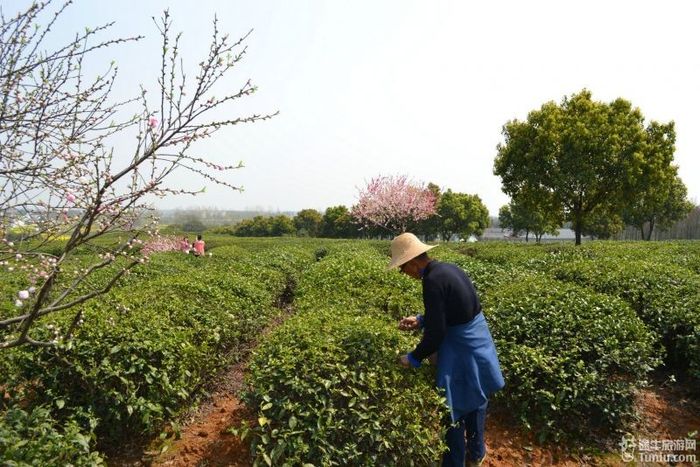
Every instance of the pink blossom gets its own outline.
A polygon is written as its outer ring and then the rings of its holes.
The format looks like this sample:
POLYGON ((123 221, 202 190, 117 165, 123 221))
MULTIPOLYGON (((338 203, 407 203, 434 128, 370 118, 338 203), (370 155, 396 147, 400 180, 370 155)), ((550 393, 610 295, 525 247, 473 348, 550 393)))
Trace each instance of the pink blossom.
POLYGON ((25 300, 29 298, 29 291, 27 290, 22 290, 18 292, 18 295, 19 299, 25 300))
POLYGON ((144 256, 148 256, 153 253, 159 252, 180 251, 181 247, 181 242, 178 238, 170 236, 154 236, 145 243, 141 251, 144 256))
POLYGON ((159 122, 157 118, 153 116, 150 116, 148 120, 148 126, 151 128, 155 128, 157 127, 159 122))
POLYGON ((360 190, 358 205, 353 206, 351 214, 357 222, 366 226, 378 226, 383 227, 394 233, 400 233, 406 231, 411 224, 434 215, 436 211, 436 199, 433 193, 422 185, 410 182, 406 176, 381 176, 371 180, 364 189, 360 190))
POLYGON ((23 302, 19 299, 15 301, 15 306, 17 307, 21 307, 23 306, 23 302))
POLYGON ((75 202, 76 198, 74 194, 70 193, 69 192, 66 196, 67 201, 72 203, 75 202))

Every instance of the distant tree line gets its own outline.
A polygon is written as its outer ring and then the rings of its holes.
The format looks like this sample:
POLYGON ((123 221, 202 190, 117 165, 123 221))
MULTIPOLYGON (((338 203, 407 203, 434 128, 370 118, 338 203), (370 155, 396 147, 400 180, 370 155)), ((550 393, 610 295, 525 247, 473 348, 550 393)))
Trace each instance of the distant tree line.
POLYGON ((400 187, 406 188, 405 177, 381 177, 370 182, 374 190, 362 209, 358 209, 359 203, 351 208, 341 205, 330 207, 322 213, 314 209, 303 209, 295 215, 256 216, 233 225, 213 228, 208 232, 250 237, 292 236, 334 238, 391 238, 402 231, 409 230, 428 240, 440 239, 447 241, 456 236, 467 238, 471 235, 480 236, 489 224, 489 211, 477 195, 453 192, 449 188, 443 193, 438 185, 430 183, 425 188, 415 185, 409 188, 429 192, 430 204, 426 206, 426 200, 419 197, 404 200, 400 203, 394 202, 400 187), (421 219, 416 221, 410 211, 415 212, 416 204, 423 203, 421 219), (387 222, 369 222, 364 216, 378 215, 387 222), (379 179, 379 186, 374 184, 379 179))
POLYGON ((268 216, 258 215, 250 219, 245 219, 233 225, 211 228, 207 232, 245 237, 264 237, 287 236, 340 238, 359 238, 363 236, 363 232, 359 228, 351 219, 347 206, 340 205, 327 208, 323 214, 315 209, 305 209, 298 212, 295 216, 281 215, 268 216))
POLYGON ((628 226, 621 232, 615 235, 614 239, 625 240, 641 240, 645 239, 656 240, 695 239, 700 239, 700 205, 694 207, 686 218, 677 222, 668 228, 662 230, 658 229, 654 230, 650 238, 643 237, 640 229, 632 226, 628 226))

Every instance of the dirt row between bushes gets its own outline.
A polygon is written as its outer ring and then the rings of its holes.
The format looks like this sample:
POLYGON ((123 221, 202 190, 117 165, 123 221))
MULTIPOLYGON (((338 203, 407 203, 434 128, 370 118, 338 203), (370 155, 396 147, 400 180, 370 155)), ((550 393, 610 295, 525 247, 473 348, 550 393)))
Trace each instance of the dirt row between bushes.
POLYGON ((230 367, 222 373, 214 385, 211 395, 195 412, 190 415, 178 434, 173 433, 155 453, 151 452, 151 458, 146 460, 148 465, 156 467, 221 466, 241 467, 253 465, 249 442, 232 433, 229 429, 240 427, 246 421, 249 427, 254 425, 255 413, 243 403, 240 397, 244 384, 249 359, 253 349, 273 330, 283 323, 293 312, 293 284, 289 283, 279 301, 278 306, 282 311, 281 315, 274 319, 251 344, 245 354, 244 360, 230 367))
MULTIPOLYGON (((239 395, 242 389, 250 351, 247 351, 245 360, 231 366, 217 376, 215 381, 209 387, 208 394, 202 402, 183 416, 178 422, 167 425, 160 437, 150 440, 137 440, 133 444, 117 448, 115 454, 108 453, 107 465, 122 467, 167 466, 178 467, 206 465, 211 466, 251 466, 252 462, 249 450, 249 444, 227 430, 232 427, 240 426, 245 420, 252 424, 253 414, 240 399, 239 395)), ((283 321, 281 317, 266 329, 266 333, 283 321)), ((252 344, 251 349, 256 346, 252 344)))
POLYGON ((230 428, 240 427, 246 421, 250 427, 254 424, 254 412, 245 406, 240 398, 251 353, 266 336, 285 321, 293 312, 294 282, 289 279, 287 285, 276 305, 281 311, 246 348, 240 355, 241 360, 219 373, 207 387, 203 401, 184 415, 176 422, 167 425, 159 437, 149 440, 137 440, 127 445, 115 447, 114 452, 106 453, 108 465, 122 467, 166 466, 171 467, 200 466, 229 466, 236 467, 253 465, 249 447, 250 443, 231 433, 230 428))
POLYGON ((210 399, 203 404, 182 430, 178 439, 170 438, 162 447, 167 449, 153 459, 149 465, 156 466, 179 467, 205 465, 210 466, 228 466, 239 467, 252 465, 248 442, 229 432, 228 428, 240 426, 243 421, 252 422, 253 414, 238 397, 243 385, 246 362, 235 365, 225 372, 210 399))

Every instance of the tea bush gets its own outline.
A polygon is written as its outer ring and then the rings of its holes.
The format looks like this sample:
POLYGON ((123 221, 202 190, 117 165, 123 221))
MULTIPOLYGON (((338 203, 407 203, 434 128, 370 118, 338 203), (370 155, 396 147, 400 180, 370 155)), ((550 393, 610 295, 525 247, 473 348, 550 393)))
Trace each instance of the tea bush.
POLYGON ((246 399, 249 405, 258 408, 259 424, 253 431, 253 447, 257 464, 278 465, 428 465, 438 460, 443 448, 443 419, 447 414, 444 402, 435 389, 432 372, 427 368, 409 372, 397 365, 398 356, 412 347, 414 338, 397 331, 395 319, 407 310, 417 311, 421 301, 416 285, 398 274, 386 272, 386 261, 371 245, 360 244, 328 246, 326 256, 309 268, 300 280, 295 301, 296 315, 281 326, 255 351, 246 399))
POLYGON ((552 269, 552 275, 558 279, 583 285, 597 291, 622 298, 632 307, 647 325, 660 336, 667 353, 666 361, 671 368, 688 371, 690 375, 700 381, 700 312, 700 277, 691 273, 683 267, 653 261, 638 260, 623 262, 578 261, 552 269))
POLYGON ((53 419, 50 410, 44 407, 35 407, 30 410, 25 410, 18 407, 13 407, 0 416, 0 458, 3 466, 11 467, 18 466, 62 466, 71 465, 76 467, 105 465, 103 460, 99 454, 91 449, 92 439, 92 434, 89 428, 83 427, 79 422, 72 418, 60 423, 53 419))
MULTIPOLYGON (((101 446, 115 443, 134 435, 153 433, 191 403, 216 371, 241 357, 245 349, 267 323, 281 311, 275 306, 296 280, 299 270, 314 260, 311 247, 291 247, 287 248, 270 247, 250 253, 238 247, 222 247, 212 257, 198 258, 177 253, 154 255, 148 268, 138 269, 102 298, 83 304, 83 317, 88 324, 78 328, 74 339, 55 348, 36 348, 22 347, 5 352, 2 367, 8 371, 8 380, 3 382, 10 399, 0 402, 7 411, 19 406, 46 407, 59 425, 83 409, 95 419, 94 431, 101 446)), ((44 321, 44 334, 50 336, 51 328, 65 330, 71 317, 67 315, 44 321)))
POLYGON ((396 364, 399 349, 408 349, 408 341, 390 324, 377 318, 346 315, 343 309, 325 308, 317 313, 305 313, 290 320, 266 340, 257 351, 250 368, 253 389, 247 396, 248 404, 259 409, 259 425, 253 445, 259 464, 278 465, 428 465, 439 457, 443 447, 440 421, 444 411, 443 402, 433 387, 432 375, 426 369, 413 375, 396 364))
MULTIPOLYGON (((627 304, 619 299, 570 284, 564 284, 539 272, 528 261, 511 263, 483 262, 476 257, 457 254, 449 249, 435 249, 436 257, 459 264, 472 278, 477 288, 496 343, 507 386, 498 396, 526 426, 534 428, 542 438, 580 434, 581 425, 574 421, 585 415, 596 420, 599 427, 610 429, 622 426, 632 413, 634 390, 644 384, 647 373, 659 363, 654 347, 655 338, 627 304)), ((542 250, 543 246, 519 247, 514 250, 542 250)))
POLYGON ((631 309, 619 299, 541 277, 531 276, 491 290, 484 298, 484 304, 496 342, 508 387, 501 397, 526 425, 536 427, 541 437, 582 434, 593 426, 608 429, 619 427, 632 416, 634 390, 644 384, 647 373, 658 363, 653 349, 654 338, 631 309), (581 418, 589 419, 589 424, 581 425, 581 418))

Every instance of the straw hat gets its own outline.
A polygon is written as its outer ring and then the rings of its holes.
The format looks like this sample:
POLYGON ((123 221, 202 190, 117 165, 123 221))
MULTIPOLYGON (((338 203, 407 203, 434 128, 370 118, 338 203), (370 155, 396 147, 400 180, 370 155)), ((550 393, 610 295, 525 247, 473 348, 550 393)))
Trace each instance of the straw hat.
POLYGON ((392 269, 400 266, 403 264, 437 246, 438 245, 428 245, 423 243, 413 234, 408 232, 399 235, 392 240, 391 245, 391 261, 387 269, 392 269))

